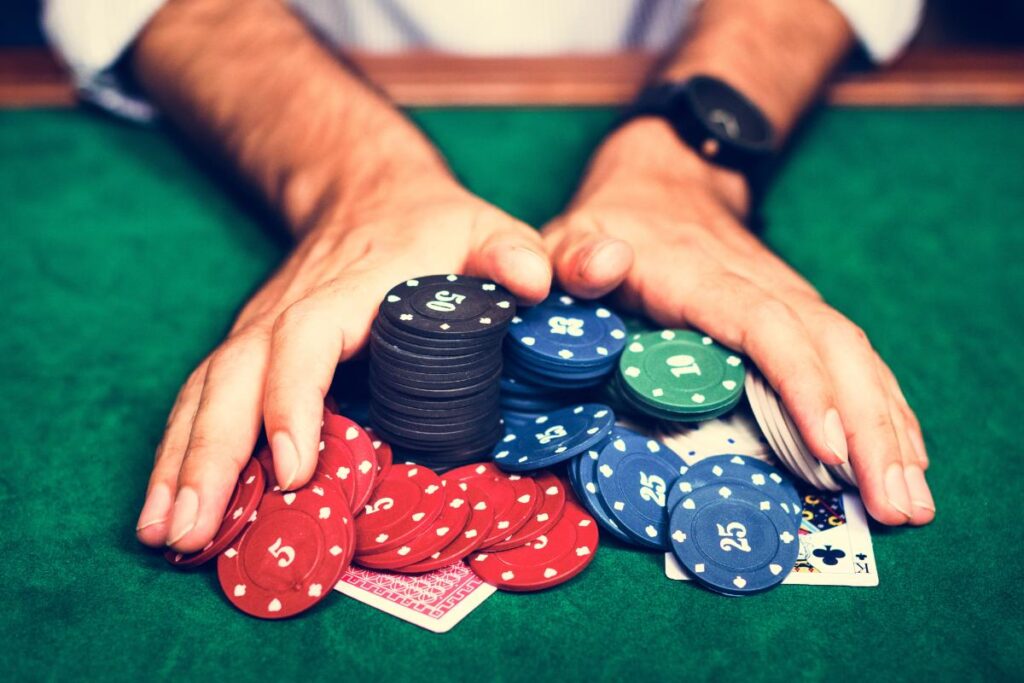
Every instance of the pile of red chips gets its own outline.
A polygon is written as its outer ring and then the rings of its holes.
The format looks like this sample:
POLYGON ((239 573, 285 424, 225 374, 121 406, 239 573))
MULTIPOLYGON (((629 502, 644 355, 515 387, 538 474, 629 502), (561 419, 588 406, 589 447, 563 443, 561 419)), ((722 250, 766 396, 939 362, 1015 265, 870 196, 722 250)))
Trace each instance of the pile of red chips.
POLYGON ((328 594, 351 562, 370 569, 417 574, 437 570, 468 558, 469 565, 483 580, 507 591, 533 591, 551 587, 572 579, 590 563, 598 546, 598 526, 558 477, 546 470, 524 475, 506 474, 491 463, 470 464, 439 475, 420 464, 392 464, 391 447, 346 417, 325 412, 319 464, 312 480, 299 490, 283 491, 275 484, 269 449, 264 448, 244 467, 217 536, 199 552, 187 555, 168 551, 167 559, 178 567, 194 567, 218 556, 217 569, 222 589, 234 606, 253 616, 271 619, 290 617, 317 604, 328 594))

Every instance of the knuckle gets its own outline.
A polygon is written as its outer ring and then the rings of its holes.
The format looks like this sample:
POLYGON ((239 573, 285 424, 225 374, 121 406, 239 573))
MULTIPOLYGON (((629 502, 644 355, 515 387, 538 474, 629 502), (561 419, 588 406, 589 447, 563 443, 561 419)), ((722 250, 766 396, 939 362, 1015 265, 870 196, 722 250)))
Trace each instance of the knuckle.
POLYGON ((867 333, 860 327, 840 314, 836 313, 832 313, 828 318, 826 322, 825 327, 833 343, 847 345, 865 346, 870 347, 870 344, 867 333))
POLYGON ((256 346, 265 344, 270 339, 264 326, 250 325, 234 334, 219 346, 210 356, 208 363, 207 376, 227 365, 231 365, 243 358, 256 346))
POLYGON ((277 337, 284 335, 288 335, 291 331, 300 326, 312 313, 313 306, 308 299, 302 299, 290 305, 278 316, 274 322, 272 330, 272 336, 277 337))
POLYGON ((852 425, 851 430, 855 435, 863 435, 866 440, 877 439, 879 435, 886 435, 893 439, 895 435, 891 414, 884 410, 872 410, 870 413, 862 417, 856 424, 852 425))
POLYGON ((784 302, 771 296, 766 296, 761 298, 752 305, 749 314, 752 328, 761 329, 778 326, 793 327, 798 326, 798 319, 792 308, 784 302))
POLYGON ((913 410, 903 407, 901 409, 901 413, 905 422, 908 426, 910 428, 920 432, 921 428, 920 422, 913 410))
POLYGON ((678 230, 672 235, 668 241, 668 245, 673 252, 680 253, 699 253, 704 251, 701 240, 697 238, 697 233, 692 230, 678 230))
POLYGON ((213 439, 209 438, 203 430, 194 430, 190 437, 184 462, 193 464, 204 460, 211 457, 216 451, 216 445, 213 439))

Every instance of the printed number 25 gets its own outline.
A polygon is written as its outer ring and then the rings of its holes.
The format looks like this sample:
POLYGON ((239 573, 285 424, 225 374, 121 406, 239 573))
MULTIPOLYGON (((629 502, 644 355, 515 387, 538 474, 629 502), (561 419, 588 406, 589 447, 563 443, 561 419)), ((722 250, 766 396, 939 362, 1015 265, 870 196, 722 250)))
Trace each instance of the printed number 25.
POLYGON ((747 538, 747 531, 744 525, 738 522, 730 522, 724 528, 722 524, 717 524, 718 533, 721 538, 720 543, 721 549, 725 552, 729 552, 734 548, 744 552, 752 551, 747 538))

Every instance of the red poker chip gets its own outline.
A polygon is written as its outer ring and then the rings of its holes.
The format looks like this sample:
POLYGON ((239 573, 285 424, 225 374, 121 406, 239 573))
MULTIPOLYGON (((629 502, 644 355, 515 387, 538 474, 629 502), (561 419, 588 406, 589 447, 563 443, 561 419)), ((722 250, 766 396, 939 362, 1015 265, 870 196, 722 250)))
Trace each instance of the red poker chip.
POLYGON ((325 411, 321 433, 319 470, 329 472, 340 484, 354 513, 358 514, 369 498, 373 490, 378 468, 375 449, 369 436, 360 426, 348 418, 325 411))
POLYGON ((365 567, 373 569, 396 569, 423 560, 447 546, 462 532, 470 515, 470 503, 467 496, 468 485, 460 482, 447 482, 442 479, 445 496, 444 506, 439 516, 430 527, 395 549, 375 554, 356 556, 355 562, 365 567))
POLYGON ((446 473, 446 477, 460 481, 477 483, 484 487, 494 511, 494 521, 492 527, 483 540, 480 547, 486 547, 503 540, 523 527, 531 518, 539 502, 538 487, 530 477, 504 472, 493 463, 489 462, 462 466, 446 473))
POLYGON ((543 590, 568 581, 584 570, 593 559, 598 547, 599 531, 593 518, 574 502, 567 501, 562 518, 550 531, 527 545, 500 552, 482 552, 474 555, 469 561, 469 565, 482 580, 503 590, 518 592, 543 590))
POLYGON ((258 508, 256 520, 218 558, 218 576, 223 592, 235 607, 252 616, 267 619, 279 619, 293 616, 314 606, 329 593, 352 557, 351 533, 352 517, 344 497, 335 488, 317 477, 310 484, 296 491, 271 490, 265 494, 258 508))
POLYGON ((375 451, 378 466, 377 477, 378 482, 385 476, 392 465, 393 461, 393 453, 390 444, 384 441, 369 427, 362 427, 370 438, 375 451))
POLYGON ((354 467, 350 450, 344 442, 335 437, 322 435, 317 466, 317 475, 328 475, 338 488, 339 491, 345 498, 351 510, 353 506, 356 499, 356 478, 353 473, 354 467))
POLYGON ((277 485, 275 472, 273 462, 273 456, 268 444, 264 443, 258 446, 254 457, 262 466, 265 477, 265 489, 270 489, 277 485))
POLYGON ((448 545, 419 562, 401 567, 395 570, 401 573, 415 574, 428 572, 445 567, 460 561, 479 548, 481 543, 493 524, 494 513, 483 487, 473 482, 455 482, 444 475, 442 481, 466 487, 465 492, 470 508, 469 517, 464 528, 448 545))
POLYGON ((361 555, 380 553, 397 548, 430 527, 439 516, 444 505, 445 494, 439 477, 430 469, 417 465, 403 464, 393 466, 374 492, 372 500, 364 507, 363 513, 356 518, 356 551, 361 555))
POLYGON ((229 501, 220 527, 211 541, 200 550, 194 553, 182 553, 172 550, 166 551, 165 558, 172 564, 181 568, 187 568, 199 566, 214 558, 237 538, 252 519, 263 495, 266 484, 266 479, 263 467, 257 459, 253 457, 244 467, 229 501))
POLYGON ((562 516, 566 500, 566 492, 562 482, 554 473, 543 471, 533 477, 539 491, 538 504, 533 515, 521 529, 502 540, 489 546, 481 546, 485 551, 492 552, 506 550, 522 546, 536 539, 547 532, 556 525, 562 516))

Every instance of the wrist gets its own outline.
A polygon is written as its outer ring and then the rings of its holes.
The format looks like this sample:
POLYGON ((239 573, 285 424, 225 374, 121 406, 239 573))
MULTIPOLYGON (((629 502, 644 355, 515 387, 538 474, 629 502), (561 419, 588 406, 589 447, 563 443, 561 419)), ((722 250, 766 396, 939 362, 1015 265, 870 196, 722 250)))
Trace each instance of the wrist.
POLYGON ((623 176, 645 179, 653 183, 670 187, 702 187, 724 204, 730 212, 741 218, 747 215, 750 202, 750 191, 745 177, 740 173, 708 162, 681 140, 666 121, 655 117, 639 117, 616 129, 602 144, 592 159, 581 194, 585 194, 589 186, 601 184, 623 176))
POLYGON ((325 224, 340 225, 346 222, 339 217, 355 214, 399 194, 403 196, 430 191, 434 188, 457 184, 441 156, 420 131, 397 112, 389 112, 370 125, 358 127, 358 133, 351 135, 347 144, 333 154, 329 149, 319 150, 318 159, 310 159, 288 174, 282 185, 281 204, 285 219, 296 234, 302 235, 314 226, 325 224))

